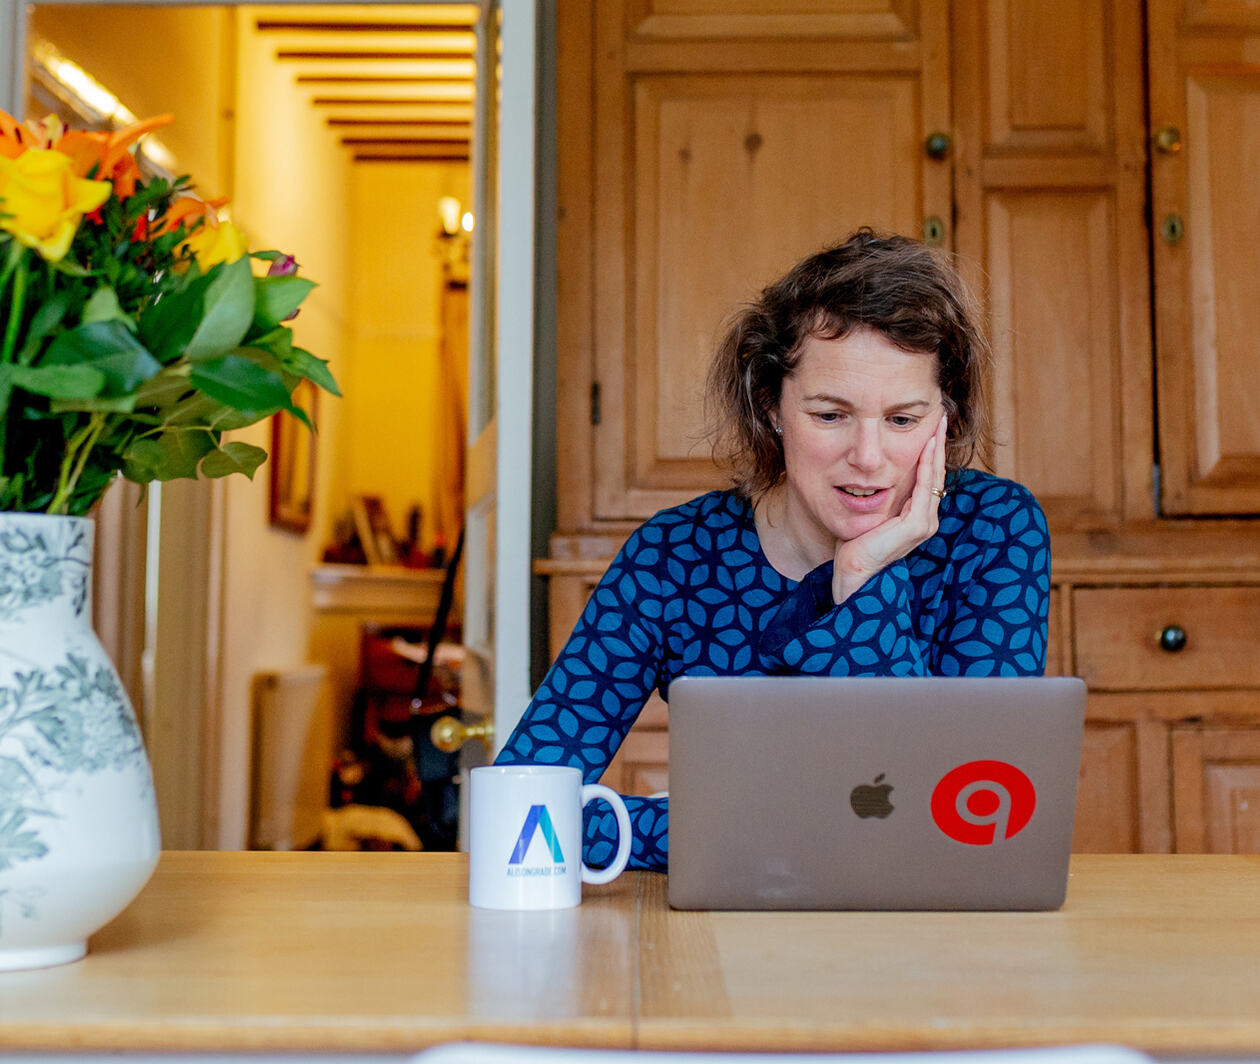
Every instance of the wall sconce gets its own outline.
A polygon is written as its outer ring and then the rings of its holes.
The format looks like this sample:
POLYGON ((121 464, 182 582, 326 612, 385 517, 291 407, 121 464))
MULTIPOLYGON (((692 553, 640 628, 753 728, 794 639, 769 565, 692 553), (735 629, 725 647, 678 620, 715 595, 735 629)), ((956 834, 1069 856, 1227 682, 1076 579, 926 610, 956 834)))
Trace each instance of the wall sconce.
POLYGON ((470 236, 475 224, 473 212, 465 210, 456 197, 446 196, 439 199, 437 206, 439 225, 437 236, 439 254, 445 267, 467 266, 469 255, 470 236))
POLYGON ((463 210, 460 202, 456 197, 446 196, 438 200, 438 210, 441 226, 441 235, 445 238, 451 238, 472 232, 475 224, 473 212, 463 210))
POLYGON ((444 196, 439 200, 437 205, 441 228, 441 235, 445 238, 451 238, 457 235, 460 230, 461 205, 459 200, 450 196, 444 196))

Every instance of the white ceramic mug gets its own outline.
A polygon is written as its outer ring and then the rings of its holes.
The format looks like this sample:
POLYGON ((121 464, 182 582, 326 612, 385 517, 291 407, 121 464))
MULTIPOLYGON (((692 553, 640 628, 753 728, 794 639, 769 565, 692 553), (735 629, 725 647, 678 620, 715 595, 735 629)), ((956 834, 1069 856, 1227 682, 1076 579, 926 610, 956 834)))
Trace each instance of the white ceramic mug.
POLYGON ((474 768, 471 773, 470 816, 470 903, 481 908, 538 910, 574 907, 580 903, 582 883, 603 884, 612 881, 624 870, 630 855, 631 827, 625 804, 617 793, 600 784, 583 785, 580 770, 571 766, 503 765, 474 768), (609 802, 619 825, 617 854, 607 868, 595 871, 581 862, 582 808, 597 797, 609 802))

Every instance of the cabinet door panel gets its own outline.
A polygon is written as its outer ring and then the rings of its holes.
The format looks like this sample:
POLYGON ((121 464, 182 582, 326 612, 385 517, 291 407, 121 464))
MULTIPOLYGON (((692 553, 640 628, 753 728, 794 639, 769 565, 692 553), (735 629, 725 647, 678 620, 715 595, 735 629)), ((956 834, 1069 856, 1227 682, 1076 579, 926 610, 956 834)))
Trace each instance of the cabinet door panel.
POLYGON ((1209 22, 1178 22, 1178 0, 1151 0, 1150 87, 1153 130, 1177 130, 1178 150, 1154 150, 1151 158, 1157 361, 1164 511, 1179 514, 1260 512, 1260 365, 1255 356, 1255 337, 1260 331, 1260 303, 1254 298, 1255 249, 1260 241, 1260 207, 1254 194, 1254 174, 1260 165, 1260 33, 1245 20, 1216 19, 1226 14, 1225 5, 1194 5, 1209 22), (1184 236, 1167 228, 1179 218, 1184 236))
POLYGON ((724 317, 803 255, 861 225, 915 232, 922 198, 916 166, 904 164, 916 153, 914 82, 910 79, 646 78, 636 93, 637 144, 633 210, 636 221, 635 325, 625 372, 634 389, 625 424, 629 491, 679 490, 685 494, 722 483, 703 441, 702 387, 724 317))
POLYGON ((1260 210, 1246 208, 1254 193, 1253 176, 1260 167, 1260 71, 1256 77, 1188 77, 1186 139, 1195 148, 1189 159, 1186 221, 1191 259, 1190 291, 1195 384, 1196 473, 1201 482, 1227 484, 1238 477, 1260 478, 1260 370, 1255 355, 1255 338, 1260 327, 1260 309, 1255 300, 1255 273, 1239 266, 1253 259, 1260 239, 1260 210))
POLYGON ((1144 228, 1146 150, 1141 3, 1099 4, 1083 0, 958 0, 950 27, 955 90, 957 246, 962 267, 978 291, 989 294, 995 355, 994 408, 999 423, 993 465, 1036 491, 1054 527, 1112 527, 1128 516, 1149 517, 1153 505, 1151 370, 1147 233, 1144 228))
POLYGON ((928 132, 950 130, 949 8, 941 1, 793 5, 787 9, 694 0, 603 0, 593 11, 592 234, 589 386, 600 398, 590 429, 564 429, 561 449, 578 448, 589 437, 590 507, 566 508, 585 528, 632 522, 727 481, 714 464, 704 431, 703 389, 708 365, 727 316, 800 258, 864 225, 919 236, 928 215, 943 220, 950 240, 953 160, 929 158, 923 145, 928 132), (754 22, 761 26, 760 40, 747 36, 754 22))
POLYGON ((987 5, 987 59, 986 142, 997 150, 1036 151, 1104 151, 1112 137, 1107 53, 1111 37, 1109 6, 1082 0, 994 0, 987 5))
POLYGON ((1091 691, 1088 697, 1073 849, 1084 852, 1170 852, 1172 847, 1169 727, 1165 719, 1181 707, 1177 696, 1165 694, 1099 694, 1091 691))
POLYGON ((987 204, 995 374, 994 403, 999 441, 996 470, 1025 484, 1037 495, 1051 520, 1114 514, 1119 510, 1122 438, 1118 410, 1121 351, 1116 316, 1117 299, 1113 212, 1109 195, 1093 193, 1051 193, 1027 191, 993 194, 987 204))
POLYGON ((1219 29, 1260 31, 1260 8, 1246 0, 1184 0, 1181 16, 1184 25, 1189 28, 1206 30, 1219 29))
POLYGON ((1083 743, 1073 840, 1073 852, 1102 853, 1138 852, 1140 848, 1140 823, 1137 796, 1137 739, 1135 726, 1130 722, 1089 721, 1086 726, 1083 743))
POLYGON ((1260 853, 1260 727, 1197 727, 1175 728, 1173 735, 1175 796, 1174 825, 1177 852, 1260 853))

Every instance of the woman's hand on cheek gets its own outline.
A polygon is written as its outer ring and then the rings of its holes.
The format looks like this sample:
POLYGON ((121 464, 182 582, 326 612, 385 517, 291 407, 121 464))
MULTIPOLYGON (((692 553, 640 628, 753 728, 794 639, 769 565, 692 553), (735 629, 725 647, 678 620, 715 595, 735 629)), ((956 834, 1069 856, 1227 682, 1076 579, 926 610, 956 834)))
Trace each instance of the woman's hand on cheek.
POLYGON ((947 419, 942 416, 936 430, 924 445, 917 464, 915 484, 900 513, 854 539, 837 543, 833 580, 833 599, 838 606, 876 573, 908 554, 935 534, 938 527, 939 492, 944 492, 947 419))

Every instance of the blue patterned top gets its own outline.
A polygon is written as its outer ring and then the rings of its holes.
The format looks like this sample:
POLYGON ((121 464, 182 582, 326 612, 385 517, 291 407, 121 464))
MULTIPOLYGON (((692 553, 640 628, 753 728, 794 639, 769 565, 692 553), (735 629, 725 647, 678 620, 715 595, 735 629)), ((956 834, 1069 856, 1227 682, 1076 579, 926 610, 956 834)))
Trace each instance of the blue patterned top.
MULTIPOLYGON (((667 702, 670 682, 680 675, 959 676, 1018 676, 1044 673, 1049 594, 1050 544, 1044 516, 1033 495, 1016 483, 970 469, 952 475, 949 494, 940 502, 938 533, 900 561, 880 571, 838 607, 832 602, 830 561, 796 582, 781 575, 763 554, 750 503, 729 490, 712 492, 655 515, 632 534, 593 592, 573 632, 496 761, 580 766, 587 783, 599 779, 654 688, 667 702)), ((628 796, 626 802, 635 832, 630 867, 665 870, 668 862, 668 799, 628 796)), ((608 862, 615 851, 617 823, 605 806, 593 805, 584 820, 584 858, 593 867, 608 862)))

